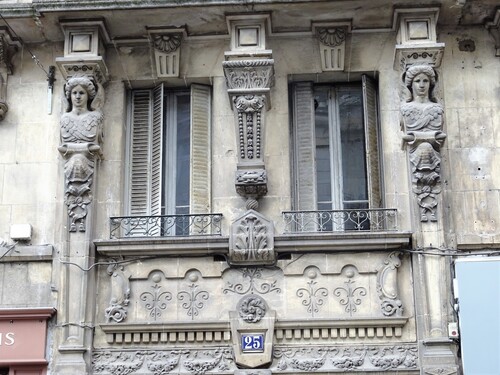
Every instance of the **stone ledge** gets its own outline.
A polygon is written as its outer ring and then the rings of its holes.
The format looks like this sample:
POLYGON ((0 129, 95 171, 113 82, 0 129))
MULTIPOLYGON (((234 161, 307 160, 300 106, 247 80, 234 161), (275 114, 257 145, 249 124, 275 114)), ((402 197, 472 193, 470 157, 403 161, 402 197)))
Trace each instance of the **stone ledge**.
MULTIPOLYGON (((358 232, 354 233, 318 233, 278 235, 274 237, 274 249, 279 253, 294 253, 324 251, 331 252, 354 251, 358 252, 371 251, 386 251, 409 248, 411 241, 412 232, 358 232)), ((229 237, 206 237, 188 237, 138 238, 107 240, 94 240, 98 254, 112 257, 121 256, 145 256, 166 255, 185 256, 218 255, 226 256, 229 252, 229 237)))
POLYGON ((31 246, 21 245, 16 245, 12 250, 0 260, 0 263, 15 262, 26 262, 47 261, 52 261, 53 245, 35 245, 31 246))

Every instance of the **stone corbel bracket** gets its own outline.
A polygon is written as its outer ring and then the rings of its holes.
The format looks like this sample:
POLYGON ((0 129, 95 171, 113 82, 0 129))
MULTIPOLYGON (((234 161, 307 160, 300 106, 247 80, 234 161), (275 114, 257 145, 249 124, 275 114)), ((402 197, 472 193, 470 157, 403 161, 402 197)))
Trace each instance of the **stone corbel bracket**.
POLYGON ((103 85, 109 80, 109 76, 108 69, 105 63, 105 45, 112 43, 103 19, 95 20, 69 20, 60 22, 65 37, 64 52, 64 57, 60 57, 56 58, 56 62, 65 80, 77 76, 86 75, 93 78, 99 83, 103 85))
POLYGON ((181 44, 186 35, 186 30, 183 28, 148 28, 148 32, 151 43, 153 47, 156 69, 156 74, 158 78, 169 77, 179 77, 179 73, 181 44))
POLYGON ((233 265, 243 265, 247 266, 254 265, 273 265, 276 261, 276 253, 274 249, 274 230, 273 223, 254 210, 250 210, 233 222, 231 229, 229 253, 229 263, 233 265))
POLYGON ((16 51, 21 47, 21 43, 17 39, 12 37, 9 31, 6 27, 0 27, 0 121, 3 120, 8 110, 7 99, 7 87, 8 75, 13 74, 13 66, 11 60, 16 51))
POLYGON ((263 298, 254 294, 250 294, 243 297, 238 303, 235 311, 230 311, 229 314, 231 326, 231 334, 233 343, 234 359, 236 364, 244 368, 256 368, 272 363, 274 327, 276 316, 276 311, 270 310, 267 304, 263 298))
POLYGON ((345 62, 346 39, 351 30, 351 22, 340 22, 318 23, 314 22, 312 26, 313 33, 317 38, 319 42, 320 56, 322 71, 343 71, 345 62))
POLYGON ((495 43, 496 57, 500 57, 500 9, 499 7, 496 11, 493 21, 487 22, 485 26, 494 39, 495 43))

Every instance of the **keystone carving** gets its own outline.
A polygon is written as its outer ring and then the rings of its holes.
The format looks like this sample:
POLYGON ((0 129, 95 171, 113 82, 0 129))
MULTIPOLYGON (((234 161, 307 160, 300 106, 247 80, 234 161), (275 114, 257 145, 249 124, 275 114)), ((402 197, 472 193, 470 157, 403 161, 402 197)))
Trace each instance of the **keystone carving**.
POLYGON ((231 228, 230 247, 229 256, 231 264, 260 265, 261 264, 274 264, 276 257, 274 249, 274 229, 272 223, 254 210, 249 210, 232 224, 231 228))
POLYGON ((165 34, 156 34, 152 36, 153 40, 153 47, 159 51, 166 53, 170 53, 177 50, 181 44, 182 38, 183 37, 182 33, 167 33, 165 34))
POLYGON ((412 189, 416 196, 418 205, 420 209, 420 218, 421 222, 437 221, 436 209, 438 204, 437 199, 441 189, 440 173, 441 169, 441 155, 440 151, 446 137, 443 131, 443 106, 439 104, 434 96, 433 91, 436 84, 436 75, 434 69, 428 65, 415 65, 408 68, 404 75, 404 84, 409 93, 407 101, 401 104, 401 111, 402 123, 404 132, 403 141, 407 143, 409 150, 409 155, 412 177, 412 189))
POLYGON ((64 172, 65 178, 65 201, 70 222, 69 227, 70 232, 85 232, 88 209, 93 200, 92 189, 96 161, 101 155, 102 130, 104 117, 100 109, 104 99, 104 89, 93 79, 86 76, 77 76, 68 79, 64 87, 66 107, 65 112, 61 117, 60 127, 61 145, 57 148, 65 160, 64 172))
POLYGON ((329 47, 335 47, 340 45, 345 42, 347 34, 347 27, 316 27, 316 35, 320 41, 320 42, 329 47))

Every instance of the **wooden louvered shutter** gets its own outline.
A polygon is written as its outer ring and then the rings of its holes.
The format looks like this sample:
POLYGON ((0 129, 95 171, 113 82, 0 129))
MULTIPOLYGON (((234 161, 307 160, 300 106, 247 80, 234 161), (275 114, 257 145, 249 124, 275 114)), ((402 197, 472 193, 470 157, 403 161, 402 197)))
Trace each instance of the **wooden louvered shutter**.
POLYGON ((131 92, 131 103, 128 140, 129 144, 128 150, 129 154, 128 161, 129 161, 128 200, 128 214, 133 216, 146 215, 150 215, 150 197, 149 193, 150 173, 150 126, 152 113, 151 106, 151 102, 152 94, 151 90, 137 90, 131 92))
POLYGON ((375 82, 369 76, 363 75, 362 77, 363 99, 365 130, 366 161, 368 184, 369 208, 380 208, 382 203, 381 200, 381 184, 379 160, 378 135, 378 127, 377 104, 376 89, 375 82))
POLYGON ((310 82, 296 84, 293 88, 293 123, 295 162, 295 194, 296 210, 317 210, 315 170, 316 172, 315 153, 314 107, 313 84, 310 82))
POLYGON ((163 104, 163 85, 151 90, 134 90, 131 94, 131 105, 129 127, 129 151, 128 210, 128 214, 132 216, 148 216, 161 214, 161 186, 162 152, 163 104))
POLYGON ((191 87, 191 136, 190 159, 191 163, 190 184, 190 212, 195 214, 211 212, 211 154, 210 150, 211 140, 211 87, 194 84, 191 87))
POLYGON ((164 87, 162 83, 153 90, 151 134, 151 183, 150 181, 151 191, 151 215, 162 215, 162 185, 163 181, 162 177, 163 159, 163 144, 164 106, 164 87))

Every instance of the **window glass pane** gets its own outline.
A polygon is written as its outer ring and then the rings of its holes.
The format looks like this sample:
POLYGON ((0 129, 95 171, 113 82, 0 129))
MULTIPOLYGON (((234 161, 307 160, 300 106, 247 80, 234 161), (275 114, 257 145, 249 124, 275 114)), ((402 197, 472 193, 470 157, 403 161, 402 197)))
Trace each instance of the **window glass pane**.
POLYGON ((177 95, 177 120, 176 165, 176 196, 175 198, 176 214, 189 214, 190 168, 190 98, 189 94, 177 95))
POLYGON ((329 125, 328 90, 326 87, 319 87, 315 89, 314 101, 315 109, 315 137, 316 151, 315 149, 317 176, 317 200, 319 209, 331 209, 331 169, 329 125))
POLYGON ((350 86, 337 88, 338 114, 341 138, 343 189, 343 199, 344 203, 355 201, 368 201, 365 150, 365 142, 364 123, 362 103, 362 94, 361 87, 357 86, 350 86))

